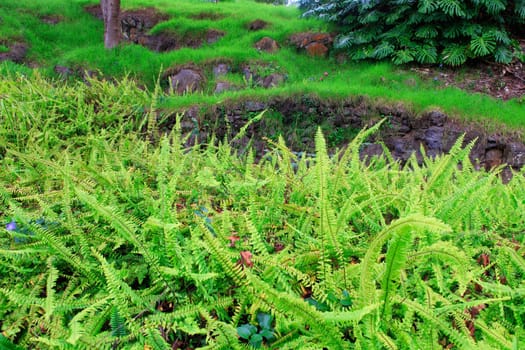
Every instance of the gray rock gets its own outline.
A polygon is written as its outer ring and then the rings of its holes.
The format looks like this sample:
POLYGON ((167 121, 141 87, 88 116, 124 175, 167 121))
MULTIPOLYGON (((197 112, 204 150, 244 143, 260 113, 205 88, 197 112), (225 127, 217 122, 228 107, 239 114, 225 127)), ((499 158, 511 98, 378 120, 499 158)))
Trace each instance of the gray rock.
POLYGON ((245 104, 245 110, 248 112, 256 112, 261 111, 267 108, 267 106, 265 103, 258 101, 246 101, 245 104))
POLYGON ((443 127, 433 126, 431 127, 425 131, 424 138, 425 143, 427 147, 427 149, 432 150, 440 151, 442 150, 443 142, 443 127))
POLYGON ((74 74, 73 70, 68 67, 64 66, 56 65, 54 68, 54 72, 64 77, 68 77, 74 74))
POLYGON ((439 111, 430 111, 427 116, 430 121, 431 125, 440 127, 444 127, 443 126, 447 120, 447 115, 439 111))
POLYGON ((216 83, 214 91, 215 94, 219 94, 226 91, 230 91, 235 89, 234 85, 229 82, 221 81, 220 81, 216 83))
POLYGON ((359 153, 360 153, 360 159, 365 159, 369 160, 373 157, 382 155, 383 153, 383 148, 380 144, 374 143, 370 143, 366 144, 363 144, 363 145, 359 153))
POLYGON ((521 143, 515 142, 509 142, 506 147, 504 153, 504 159, 507 164, 514 168, 522 168, 525 164, 525 145, 521 143))
POLYGON ((200 72, 189 68, 185 68, 180 70, 177 74, 169 76, 170 85, 177 94, 182 95, 180 94, 195 92, 201 90, 203 85, 204 79, 200 72))
POLYGON ((230 72, 230 66, 224 63, 220 63, 213 67, 213 73, 215 77, 225 75, 230 72))
POLYGON ((277 73, 273 73, 268 76, 264 77, 263 82, 262 80, 262 85, 264 88, 268 88, 275 87, 282 84, 285 80, 285 76, 282 74, 277 73))

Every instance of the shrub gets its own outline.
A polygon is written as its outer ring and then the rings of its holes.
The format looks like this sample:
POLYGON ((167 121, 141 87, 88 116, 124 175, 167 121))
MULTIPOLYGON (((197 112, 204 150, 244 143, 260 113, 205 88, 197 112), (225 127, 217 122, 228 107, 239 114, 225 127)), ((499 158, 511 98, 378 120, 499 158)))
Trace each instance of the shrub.
POLYGON ((446 0, 302 0, 300 4, 305 16, 316 16, 339 24, 343 29, 343 33, 338 38, 335 46, 348 50, 351 59, 390 59, 397 64, 412 62, 431 64, 442 63, 454 66, 460 65, 471 59, 483 58, 506 64, 518 55, 516 41, 511 39, 512 35, 517 35, 521 25, 525 24, 525 1, 485 0, 472 0, 468 1, 446 0))

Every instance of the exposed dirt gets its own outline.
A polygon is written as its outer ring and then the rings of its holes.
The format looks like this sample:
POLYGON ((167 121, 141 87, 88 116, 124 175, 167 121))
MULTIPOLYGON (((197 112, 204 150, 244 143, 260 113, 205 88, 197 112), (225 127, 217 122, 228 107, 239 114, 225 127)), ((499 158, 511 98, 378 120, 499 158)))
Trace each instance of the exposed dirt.
MULTIPOLYGON (((149 34, 149 32, 156 24, 169 19, 168 15, 159 12, 153 8, 141 8, 143 9, 128 10, 122 11, 120 16, 122 39, 124 41, 135 43, 157 52, 165 52, 179 49, 184 47, 197 48, 201 46, 205 43, 211 44, 217 41, 226 34, 222 30, 210 29, 202 32, 188 33, 181 35, 175 31, 169 30, 154 34, 149 34)), ((85 10, 98 18, 102 20, 102 12, 99 5, 85 6, 85 10)), ((216 14, 208 13, 202 13, 196 16, 202 19, 211 17, 218 18, 216 14)))
POLYGON ((437 88, 453 86, 471 92, 477 92, 489 95, 504 100, 508 100, 514 98, 522 98, 525 94, 525 72, 523 63, 517 61, 513 63, 506 65, 491 63, 481 63, 456 69, 450 68, 420 67, 411 69, 425 79, 431 80, 435 83, 437 88))
POLYGON ((0 45, 1 44, 7 47, 9 51, 5 52, 0 52, 0 62, 5 61, 12 61, 16 63, 23 63, 27 53, 28 47, 27 43, 19 42, 8 42, 0 41, 0 45))
POLYGON ((197 48, 201 46, 205 43, 210 44, 214 43, 224 36, 224 32, 214 29, 208 29, 207 31, 200 33, 192 33, 181 35, 176 32, 170 31, 165 31, 157 34, 151 35, 141 33, 131 38, 131 41, 146 47, 157 52, 165 52, 180 49, 185 47, 192 48, 197 48))
MULTIPOLYGON (((121 11, 120 16, 121 20, 128 21, 140 22, 142 26, 148 29, 152 28, 157 24, 170 18, 169 15, 163 13, 154 8, 142 8, 138 9, 121 11)), ((102 11, 100 5, 96 4, 84 7, 85 11, 91 14, 100 20, 103 20, 102 11)))
POLYGON ((64 17, 60 15, 56 14, 52 14, 48 15, 45 15, 40 17, 41 21, 47 24, 51 25, 55 25, 63 21, 64 19, 64 17))
MULTIPOLYGON (((425 79, 433 81, 438 88, 443 87, 454 86, 470 92, 477 92, 489 95, 499 99, 506 100, 514 98, 524 98, 525 94, 525 68, 523 63, 516 60, 509 64, 501 64, 486 62, 480 62, 456 69, 447 67, 421 67, 411 68, 412 71, 416 72, 425 79)), ((525 54, 525 39, 519 41, 523 51, 525 54)))
POLYGON ((253 31, 258 31, 267 28, 267 27, 269 24, 269 23, 265 21, 260 19, 257 19, 249 23, 248 24, 247 26, 248 30, 253 31))

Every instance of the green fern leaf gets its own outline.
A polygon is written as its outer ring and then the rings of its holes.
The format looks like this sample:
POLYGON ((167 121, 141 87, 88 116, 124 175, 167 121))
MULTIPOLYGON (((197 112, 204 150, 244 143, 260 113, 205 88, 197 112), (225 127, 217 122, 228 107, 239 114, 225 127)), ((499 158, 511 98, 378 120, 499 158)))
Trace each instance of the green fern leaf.
POLYGON ((7 338, 2 334, 0 332, 0 349, 5 350, 23 350, 26 348, 17 345, 13 343, 7 338))
POLYGON ((151 350, 170 350, 171 348, 164 338, 163 339, 158 329, 150 328, 148 328, 145 349, 147 345, 151 350))
POLYGON ((120 314, 117 307, 113 307, 111 312, 110 321, 111 331, 111 335, 114 337, 122 337, 127 335, 128 334, 125 323, 125 320, 120 314))
POLYGON ((381 290, 383 294, 382 299, 382 304, 381 319, 388 322, 389 316, 385 317, 385 314, 390 314, 389 306, 390 308, 391 293, 394 293, 394 287, 397 283, 408 257, 409 246, 411 242, 412 235, 410 230, 400 230, 399 232, 394 234, 390 244, 388 247, 385 261, 386 267, 381 285, 381 290))
POLYGON ((451 339, 458 348, 467 350, 471 349, 476 348, 475 343, 470 339, 468 335, 461 333, 457 330, 451 327, 448 322, 441 318, 436 316, 433 312, 422 305, 414 301, 400 298, 401 297, 396 297, 396 301, 401 303, 414 310, 415 312, 428 321, 435 327, 450 337, 451 339))
POLYGON ((53 258, 48 258, 48 276, 46 286, 46 297, 44 305, 45 317, 46 321, 50 321, 53 314, 56 306, 55 293, 55 288, 56 282, 58 278, 58 271, 53 265, 53 258))
POLYGON ((361 264, 360 282, 358 304, 361 307, 377 302, 374 297, 375 293, 374 283, 375 279, 373 266, 382 247, 387 240, 394 234, 398 232, 406 232, 409 230, 427 230, 433 232, 450 232, 451 228, 437 219, 425 217, 419 214, 413 214, 403 218, 394 221, 375 237, 375 238, 370 244, 361 264))

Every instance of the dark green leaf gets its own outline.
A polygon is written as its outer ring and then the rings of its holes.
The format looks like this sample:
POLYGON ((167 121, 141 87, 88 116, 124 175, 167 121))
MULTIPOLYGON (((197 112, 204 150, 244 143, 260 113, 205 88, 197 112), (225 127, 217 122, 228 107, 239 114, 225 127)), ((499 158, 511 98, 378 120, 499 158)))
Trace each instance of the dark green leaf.
POLYGON ((267 329, 263 329, 259 334, 263 337, 268 341, 274 340, 275 338, 274 332, 271 332, 273 331, 267 329))
POLYGON ((260 327, 264 329, 271 329, 271 326, 272 318, 270 314, 259 312, 257 315, 257 320, 258 322, 260 327))
POLYGON ((257 332, 257 328, 254 326, 250 324, 246 324, 237 328, 237 332, 240 337, 244 339, 249 340, 251 336, 257 332))
POLYGON ((255 334, 250 338, 249 343, 251 345, 255 348, 260 348, 262 344, 263 338, 263 336, 259 334, 255 334))

